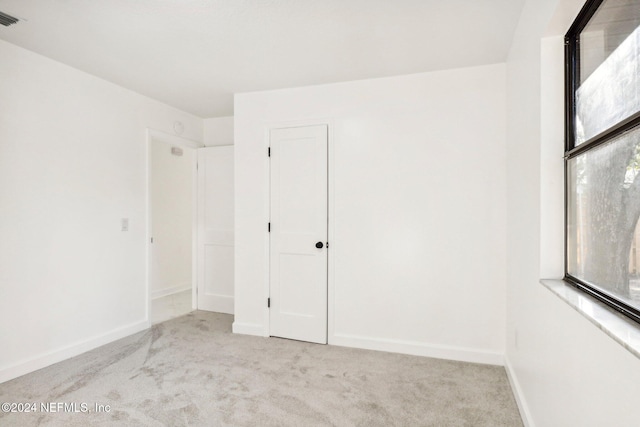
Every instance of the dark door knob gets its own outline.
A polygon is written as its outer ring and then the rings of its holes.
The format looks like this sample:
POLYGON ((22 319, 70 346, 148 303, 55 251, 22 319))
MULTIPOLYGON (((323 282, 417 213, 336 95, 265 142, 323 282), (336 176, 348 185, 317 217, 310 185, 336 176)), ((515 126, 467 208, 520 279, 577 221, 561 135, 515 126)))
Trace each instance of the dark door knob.
POLYGON ((315 247, 321 249, 319 248, 323 248, 323 246, 324 246, 322 242, 317 242, 315 245, 315 247))

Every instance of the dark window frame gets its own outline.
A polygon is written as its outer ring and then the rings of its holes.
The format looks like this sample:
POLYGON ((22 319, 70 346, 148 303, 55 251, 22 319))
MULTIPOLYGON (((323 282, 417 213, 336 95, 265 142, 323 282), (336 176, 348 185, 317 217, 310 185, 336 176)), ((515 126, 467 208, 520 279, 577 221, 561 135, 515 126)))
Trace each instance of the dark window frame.
POLYGON ((640 310, 608 294, 573 276, 568 273, 568 195, 569 187, 568 166, 569 160, 608 142, 618 136, 640 126, 640 111, 628 118, 617 123, 600 133, 590 138, 579 145, 575 146, 575 124, 576 100, 575 95, 579 86, 580 70, 580 55, 579 42, 581 33, 605 0, 588 0, 583 7, 565 36, 565 143, 564 166, 564 261, 564 281, 604 303, 640 324, 640 310))

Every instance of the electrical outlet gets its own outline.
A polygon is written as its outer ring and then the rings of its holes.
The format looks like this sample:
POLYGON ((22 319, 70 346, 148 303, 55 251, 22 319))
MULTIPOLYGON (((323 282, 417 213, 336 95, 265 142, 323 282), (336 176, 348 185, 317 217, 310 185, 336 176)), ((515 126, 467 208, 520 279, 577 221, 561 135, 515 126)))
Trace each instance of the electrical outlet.
POLYGON ((121 231, 125 232, 129 230, 129 219, 127 218, 122 218, 121 221, 121 231))

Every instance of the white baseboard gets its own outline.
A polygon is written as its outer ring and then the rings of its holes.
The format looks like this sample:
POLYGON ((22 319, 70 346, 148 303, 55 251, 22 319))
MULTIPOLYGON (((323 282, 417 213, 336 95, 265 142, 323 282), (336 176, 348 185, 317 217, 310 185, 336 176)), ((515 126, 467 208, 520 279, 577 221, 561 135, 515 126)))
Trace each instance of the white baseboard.
POLYGON ((145 320, 120 328, 111 331, 101 335, 63 347, 59 349, 53 350, 12 365, 0 368, 0 383, 5 382, 51 365, 83 353, 109 343, 149 328, 151 323, 145 320))
POLYGON ((504 354, 497 352, 425 343, 378 338, 363 337, 344 334, 334 334, 329 340, 329 344, 341 346, 398 353, 467 362, 502 366, 504 362, 504 354))
POLYGON ((239 334, 259 336, 263 337, 267 336, 264 329, 263 325, 257 324, 241 323, 237 322, 233 322, 232 326, 232 330, 234 334, 239 334))
POLYGON ((518 380, 507 356, 505 356, 504 360, 504 364, 506 372, 514 394, 516 401, 523 423, 525 427, 535 427, 531 414, 525 399, 521 388, 518 380))
POLYGON ((192 289, 191 283, 186 283, 171 287, 153 291, 151 293, 151 299, 155 299, 192 289))

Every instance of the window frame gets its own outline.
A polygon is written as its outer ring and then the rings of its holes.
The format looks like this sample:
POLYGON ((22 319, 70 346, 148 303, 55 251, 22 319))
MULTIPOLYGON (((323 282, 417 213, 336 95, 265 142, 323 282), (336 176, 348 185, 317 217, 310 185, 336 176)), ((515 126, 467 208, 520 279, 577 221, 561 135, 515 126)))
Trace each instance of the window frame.
POLYGON ((605 0, 587 0, 569 29, 565 36, 565 136, 564 161, 564 281, 604 303, 640 324, 640 310, 600 290, 568 273, 568 254, 569 248, 568 241, 569 183, 568 168, 569 160, 606 143, 640 125, 640 111, 623 120, 576 146, 575 141, 575 133, 576 93, 580 83, 580 55, 579 42, 581 34, 605 0))

